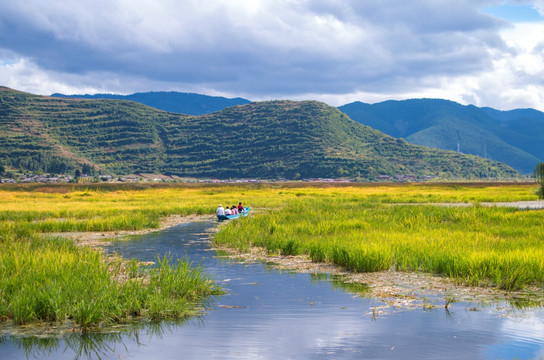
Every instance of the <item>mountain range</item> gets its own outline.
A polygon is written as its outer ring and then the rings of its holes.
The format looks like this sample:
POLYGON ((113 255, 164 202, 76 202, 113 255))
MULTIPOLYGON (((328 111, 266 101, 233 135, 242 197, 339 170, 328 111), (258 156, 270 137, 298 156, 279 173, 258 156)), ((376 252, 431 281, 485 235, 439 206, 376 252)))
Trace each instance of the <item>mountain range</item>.
POLYGON ((195 116, 161 111, 132 101, 105 99, 77 99, 39 96, 0 87, 0 163, 12 168, 56 172, 71 171, 82 166, 91 167, 106 173, 120 174, 135 173, 159 173, 190 177, 245 178, 283 178, 292 179, 322 177, 345 177, 372 180, 384 175, 412 174, 418 176, 461 178, 491 178, 516 176, 517 172, 503 163, 450 151, 439 150, 411 144, 354 121, 336 108, 317 101, 267 101, 229 107, 213 113, 195 116))
POLYGON ((520 109, 509 111, 501 111, 490 108, 480 108, 472 105, 464 106, 452 101, 436 99, 415 99, 400 101, 389 101, 373 104, 356 102, 338 107, 354 120, 397 138, 402 138, 411 143, 442 149, 457 151, 463 153, 472 154, 506 163, 522 173, 531 173, 538 162, 544 162, 544 113, 531 109, 520 109))
MULTIPOLYGON (((411 143, 441 149, 476 155, 505 163, 523 173, 531 173, 537 163, 544 161, 544 113, 531 109, 520 109, 508 111, 501 111, 486 107, 465 106, 452 101, 436 99, 413 99, 401 101, 389 101, 373 104, 356 102, 340 106, 339 109, 354 120, 397 138, 402 138, 411 143)), ((119 99, 135 101, 164 111, 195 115, 208 114, 230 106, 248 104, 250 100, 239 98, 230 99, 189 93, 167 92, 148 92, 129 95, 98 94, 94 95, 72 95, 52 94, 58 97, 105 99, 119 99)))

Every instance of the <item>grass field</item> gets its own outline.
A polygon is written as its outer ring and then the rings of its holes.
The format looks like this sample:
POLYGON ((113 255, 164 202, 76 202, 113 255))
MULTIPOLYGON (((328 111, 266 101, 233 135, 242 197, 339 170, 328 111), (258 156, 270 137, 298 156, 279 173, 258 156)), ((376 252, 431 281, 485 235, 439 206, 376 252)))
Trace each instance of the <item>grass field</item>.
POLYGON ((265 247, 270 253, 307 254, 315 261, 333 262, 356 272, 375 271, 392 268, 404 271, 421 271, 444 274, 467 284, 493 286, 511 290, 530 284, 542 285, 544 281, 544 232, 542 211, 482 207, 479 202, 536 200, 535 184, 459 184, 345 185, 292 183, 284 184, 151 186, 137 185, 36 185, 0 187, 0 320, 24 323, 40 321, 73 321, 85 330, 106 323, 123 322, 142 317, 149 319, 177 318, 195 313, 205 299, 221 291, 199 269, 170 259, 158 259, 158 268, 152 269, 106 258, 95 250, 75 246, 71 241, 47 237, 52 232, 134 230, 159 227, 160 219, 168 215, 213 214, 218 204, 233 205, 240 201, 254 209, 252 216, 228 224, 215 237, 216 243, 243 250, 256 246, 265 247), (448 207, 433 205, 442 202, 473 202, 475 207, 448 207))

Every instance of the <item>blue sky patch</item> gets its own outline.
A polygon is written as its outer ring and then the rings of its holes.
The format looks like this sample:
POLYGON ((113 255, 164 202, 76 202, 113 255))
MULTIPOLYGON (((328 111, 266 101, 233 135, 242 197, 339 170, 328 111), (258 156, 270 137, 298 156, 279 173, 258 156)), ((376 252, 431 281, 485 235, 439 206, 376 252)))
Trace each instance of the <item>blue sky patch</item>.
POLYGON ((536 22, 543 21, 544 17, 532 6, 528 5, 512 5, 506 4, 504 5, 491 7, 483 9, 483 13, 484 12, 493 16, 504 19, 510 22, 516 23, 517 22, 536 22))
POLYGON ((4 66, 11 65, 15 64, 15 61, 8 59, 1 59, 0 57, 0 65, 4 66))

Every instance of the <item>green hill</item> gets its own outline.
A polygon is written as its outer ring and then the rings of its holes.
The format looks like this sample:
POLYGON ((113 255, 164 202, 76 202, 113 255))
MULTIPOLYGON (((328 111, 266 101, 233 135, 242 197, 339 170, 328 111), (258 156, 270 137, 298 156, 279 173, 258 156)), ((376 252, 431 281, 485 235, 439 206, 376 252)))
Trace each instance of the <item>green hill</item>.
POLYGON ((210 113, 221 110, 227 107, 246 104, 251 101, 241 98, 228 98, 190 93, 170 92, 146 92, 144 93, 136 93, 128 95, 108 94, 80 95, 75 95, 53 94, 52 97, 74 98, 87 99, 106 99, 127 100, 136 102, 156 108, 165 111, 193 115, 200 115, 210 113))
POLYGON ((377 176, 406 174, 472 178, 514 176, 518 174, 506 165, 477 157, 412 145, 355 122, 337 109, 319 102, 268 101, 232 107, 211 114, 196 116, 168 113, 129 101, 68 99, 37 96, 0 87, 0 163, 17 168, 49 171, 62 169, 69 171, 84 164, 91 165, 108 173, 122 174, 139 172, 173 174, 181 176, 231 178, 262 178, 355 177, 374 180, 377 176))
POLYGON ((537 163, 544 161, 544 113, 530 109, 521 109, 510 111, 500 111, 489 108, 480 108, 473 106, 464 106, 451 101, 432 99, 415 99, 402 101, 387 101, 373 105, 357 102, 338 107, 339 109, 349 115, 352 119, 396 137, 401 137, 412 143, 442 149, 457 151, 468 154, 472 154, 503 162, 524 173, 531 173, 537 163))

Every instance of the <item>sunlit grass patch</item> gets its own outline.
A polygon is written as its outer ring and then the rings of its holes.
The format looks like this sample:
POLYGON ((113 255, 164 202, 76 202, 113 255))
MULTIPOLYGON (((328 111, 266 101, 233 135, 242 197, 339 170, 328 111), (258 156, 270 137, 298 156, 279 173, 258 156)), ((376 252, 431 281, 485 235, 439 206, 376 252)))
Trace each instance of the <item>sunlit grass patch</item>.
POLYGON ((544 284, 544 232, 542 211, 531 211, 509 208, 476 206, 463 206, 415 205, 443 201, 492 200, 505 201, 507 194, 511 200, 530 199, 535 200, 535 195, 527 188, 513 190, 507 187, 477 188, 445 188, 441 193, 439 186, 421 187, 419 196, 411 191, 417 187, 405 186, 406 194, 398 194, 395 188, 390 194, 382 191, 388 188, 365 188, 358 197, 355 189, 347 188, 344 194, 324 189, 319 196, 296 196, 288 198, 281 210, 274 210, 228 226, 215 236, 215 242, 244 250, 251 246, 265 247, 270 253, 309 255, 314 261, 335 263, 355 272, 379 271, 393 268, 402 271, 420 271, 443 274, 466 284, 498 287, 507 290, 516 290, 528 284, 544 284), (395 205, 395 200, 407 205, 395 205))

